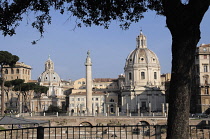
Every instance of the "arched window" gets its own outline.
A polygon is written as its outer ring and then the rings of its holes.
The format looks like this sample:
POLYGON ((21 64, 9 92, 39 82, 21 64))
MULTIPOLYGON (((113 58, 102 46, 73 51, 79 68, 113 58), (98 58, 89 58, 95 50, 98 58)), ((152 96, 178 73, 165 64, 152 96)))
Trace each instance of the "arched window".
POLYGON ((5 69, 5 74, 8 74, 8 69, 5 69))
POLYGON ((19 74, 19 69, 16 69, 16 74, 19 74))

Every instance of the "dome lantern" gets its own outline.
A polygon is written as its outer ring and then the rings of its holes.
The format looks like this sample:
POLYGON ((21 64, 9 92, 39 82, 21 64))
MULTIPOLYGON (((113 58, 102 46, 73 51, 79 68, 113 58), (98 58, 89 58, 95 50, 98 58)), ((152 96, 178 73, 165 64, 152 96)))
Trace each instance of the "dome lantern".
POLYGON ((52 60, 51 61, 50 56, 49 54, 48 59, 45 63, 45 71, 50 70, 52 70, 53 72, 54 68, 54 64, 52 60))
POLYGON ((147 48, 146 36, 141 32, 143 31, 141 31, 139 36, 137 36, 136 40, 137 44, 137 48, 147 48))

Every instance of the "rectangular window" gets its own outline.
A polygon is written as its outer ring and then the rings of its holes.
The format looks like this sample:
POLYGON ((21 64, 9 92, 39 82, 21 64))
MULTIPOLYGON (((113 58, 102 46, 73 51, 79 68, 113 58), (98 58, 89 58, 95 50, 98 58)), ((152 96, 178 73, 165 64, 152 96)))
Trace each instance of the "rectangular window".
POLYGON ((74 101, 74 98, 71 98, 71 101, 74 101))
POLYGON ((141 72, 141 79, 145 79, 145 72, 141 72))
POLYGON ((133 74, 129 73, 129 80, 132 80, 132 75, 133 74))
POLYGON ((78 98, 78 101, 80 101, 80 98, 78 98))
POLYGON ((154 79, 157 79, 157 72, 154 72, 154 79))
POLYGON ((96 101, 98 101, 98 98, 95 98, 96 101))
POLYGON ((84 101, 84 98, 81 98, 81 101, 84 101))
POLYGON ((208 65, 206 63, 204 66, 203 64, 204 72, 208 72, 208 65))

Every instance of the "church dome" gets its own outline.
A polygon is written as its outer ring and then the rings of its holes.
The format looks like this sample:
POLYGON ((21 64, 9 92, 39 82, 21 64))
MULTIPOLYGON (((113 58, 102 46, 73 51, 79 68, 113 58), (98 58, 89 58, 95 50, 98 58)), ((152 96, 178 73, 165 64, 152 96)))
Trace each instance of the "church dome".
POLYGON ((54 64, 52 60, 50 58, 50 56, 47 61, 45 63, 45 71, 39 76, 38 81, 39 82, 45 83, 43 82, 52 83, 59 83, 61 80, 59 76, 54 70, 54 64))
POLYGON ((60 78, 58 74, 56 72, 52 71, 46 71, 44 72, 40 75, 40 76, 38 80, 40 82, 57 82, 55 83, 60 82, 60 78))
POLYGON ((126 60, 124 71, 125 71, 125 81, 127 85, 136 85, 140 86, 153 85, 151 86, 159 85, 160 83, 160 64, 158 58, 154 52, 147 48, 147 40, 145 35, 141 32, 139 36, 136 38, 137 46, 136 44, 136 49, 131 52, 128 56, 126 60))
POLYGON ((147 48, 137 48, 131 52, 128 56, 126 60, 126 64, 125 67, 130 66, 135 66, 133 65, 138 64, 140 66, 149 66, 147 65, 154 66, 160 66, 158 58, 155 53, 147 48))
POLYGON ((137 37, 137 45, 136 49, 131 52, 128 56, 126 60, 125 68, 129 66, 137 66, 137 65, 142 67, 142 66, 144 67, 149 66, 160 67, 160 64, 158 58, 154 52, 147 48, 146 41, 146 36, 144 36, 141 32, 140 36, 137 37))

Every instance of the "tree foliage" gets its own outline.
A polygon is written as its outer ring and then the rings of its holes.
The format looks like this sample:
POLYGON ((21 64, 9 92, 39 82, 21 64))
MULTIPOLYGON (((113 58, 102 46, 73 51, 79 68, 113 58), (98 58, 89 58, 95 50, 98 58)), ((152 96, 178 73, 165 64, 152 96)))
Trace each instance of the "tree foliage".
POLYGON ((19 101, 21 96, 22 100, 24 111, 30 111, 30 105, 31 97, 34 97, 32 93, 35 92, 40 99, 41 93, 47 93, 48 89, 48 87, 42 86, 38 85, 40 84, 32 83, 24 83, 24 80, 20 79, 14 79, 16 80, 12 80, 11 83, 13 86, 13 90, 19 92, 18 97, 19 101))
POLYGON ((3 65, 10 65, 8 66, 13 67, 15 64, 19 59, 19 57, 15 55, 12 55, 10 52, 6 51, 0 51, 0 65, 2 69, 3 65))
POLYGON ((47 110, 46 112, 48 113, 61 112, 62 112, 62 109, 60 107, 52 105, 50 105, 47 110))
MULTIPOLYGON (((15 55, 12 55, 10 52, 6 51, 0 51, 0 66, 1 82, 1 115, 5 114, 4 113, 5 106, 4 105, 4 83, 5 85, 4 73, 3 66, 5 65, 9 65, 11 69, 12 68, 16 65, 15 64, 19 59, 19 57, 15 55)), ((1 27, 1 23, 0 25, 1 27)))
POLYGON ((81 1, 73 0, 23 0, 25 1, 19 0, 14 0, 10 1, 6 0, 2 0, 0 3, 0 29, 4 36, 10 35, 11 36, 15 34, 15 29, 19 26, 21 21, 23 20, 23 16, 27 16, 34 12, 35 18, 31 23, 32 27, 37 29, 42 35, 44 32, 44 24, 51 24, 51 20, 50 11, 53 7, 57 11, 58 11, 62 14, 66 13, 77 18, 76 23, 77 21, 77 26, 81 27, 82 23, 86 26, 90 26, 93 24, 103 26, 107 29, 112 20, 117 20, 121 22, 120 27, 127 29, 132 22, 137 22, 144 17, 143 13, 148 11, 149 9, 157 11, 158 14, 163 14, 163 9, 162 5, 161 0, 134 0, 130 1, 126 0, 105 0, 101 1, 95 0, 79 0, 81 1))
POLYGON ((45 86, 36 85, 34 88, 34 91, 38 94, 45 93, 46 94, 49 88, 45 86))

